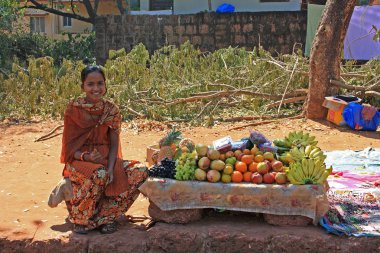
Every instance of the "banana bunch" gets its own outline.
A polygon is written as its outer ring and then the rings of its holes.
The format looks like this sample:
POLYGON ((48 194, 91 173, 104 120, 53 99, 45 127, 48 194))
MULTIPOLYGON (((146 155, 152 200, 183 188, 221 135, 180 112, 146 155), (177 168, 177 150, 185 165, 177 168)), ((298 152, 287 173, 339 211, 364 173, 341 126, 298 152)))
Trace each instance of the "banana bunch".
POLYGON ((316 146, 318 142, 318 141, 315 140, 315 136, 312 136, 308 133, 303 133, 303 131, 298 132, 296 131, 292 131, 294 132, 290 132, 288 136, 284 138, 285 145, 290 148, 295 147, 305 147, 309 145, 316 146))
POLYGON ((299 185, 308 184, 317 184, 321 185, 326 181, 328 176, 332 173, 332 167, 326 168, 326 167, 322 160, 318 159, 310 159, 304 158, 301 160, 290 164, 289 168, 285 170, 287 176, 291 184, 299 185))
POLYGON ((327 156, 325 155, 321 149, 315 146, 309 145, 308 145, 305 147, 301 146, 300 148, 294 147, 289 151, 290 154, 294 161, 301 161, 303 158, 318 159, 324 162, 327 156))
POLYGON ((277 148, 277 153, 282 154, 289 151, 290 149, 286 144, 284 139, 275 139, 274 138, 273 143, 277 148))

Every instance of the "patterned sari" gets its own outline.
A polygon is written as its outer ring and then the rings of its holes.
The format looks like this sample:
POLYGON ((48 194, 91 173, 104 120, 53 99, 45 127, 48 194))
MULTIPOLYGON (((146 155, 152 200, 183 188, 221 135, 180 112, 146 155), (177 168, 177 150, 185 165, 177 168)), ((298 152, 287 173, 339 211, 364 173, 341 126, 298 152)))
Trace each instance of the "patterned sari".
POLYGON ((108 155, 110 148, 110 142, 109 131, 115 131, 119 136, 121 128, 121 116, 118 107, 110 101, 103 100, 95 104, 88 104, 84 98, 79 98, 70 102, 65 112, 64 121, 64 129, 62 143, 61 162, 65 164, 63 175, 70 178, 72 185, 74 196, 72 200, 66 202, 69 213, 69 218, 72 223, 87 226, 85 227, 89 230, 111 222, 127 211, 139 194, 138 188, 143 182, 147 176, 146 168, 137 166, 135 162, 129 163, 129 166, 125 166, 122 157, 120 141, 120 136, 117 155, 114 168, 114 180, 109 184, 109 175, 107 171, 108 155), (91 152, 97 149, 105 159, 98 164, 90 162, 75 160, 74 155, 77 150, 91 152))

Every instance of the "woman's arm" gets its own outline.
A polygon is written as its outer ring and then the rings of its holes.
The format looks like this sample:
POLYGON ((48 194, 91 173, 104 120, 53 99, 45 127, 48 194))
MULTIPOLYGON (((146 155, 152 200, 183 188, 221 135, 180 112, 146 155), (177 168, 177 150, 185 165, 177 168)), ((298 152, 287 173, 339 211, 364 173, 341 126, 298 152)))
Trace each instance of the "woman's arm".
POLYGON ((110 175, 110 182, 112 182, 113 178, 113 171, 116 160, 118 150, 119 140, 119 133, 118 133, 112 129, 110 129, 109 132, 110 142, 110 146, 108 158, 108 171, 110 175))

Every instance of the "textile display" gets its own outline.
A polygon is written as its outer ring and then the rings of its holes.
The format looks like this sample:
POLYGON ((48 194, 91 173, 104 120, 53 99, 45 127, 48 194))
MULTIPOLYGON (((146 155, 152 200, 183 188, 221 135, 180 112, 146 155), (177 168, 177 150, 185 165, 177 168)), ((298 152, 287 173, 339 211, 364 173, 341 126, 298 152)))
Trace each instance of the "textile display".
POLYGON ((149 178, 139 189, 142 193, 158 206, 162 210, 209 208, 216 208, 235 211, 239 211, 263 213, 279 215, 301 215, 311 218, 316 225, 319 220, 328 210, 328 202, 326 197, 327 185, 288 185, 266 184, 238 183, 213 183, 198 181, 180 181, 169 179, 149 178))

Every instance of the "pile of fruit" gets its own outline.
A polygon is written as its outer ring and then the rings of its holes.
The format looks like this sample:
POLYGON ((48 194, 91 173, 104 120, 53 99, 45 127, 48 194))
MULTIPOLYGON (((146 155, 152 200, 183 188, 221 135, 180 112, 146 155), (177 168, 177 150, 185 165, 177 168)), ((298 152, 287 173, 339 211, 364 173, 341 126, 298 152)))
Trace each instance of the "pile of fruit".
POLYGON ((235 183, 247 182, 252 183, 259 184, 263 183, 268 184, 285 184, 289 182, 292 184, 323 184, 332 171, 332 168, 326 168, 325 161, 326 157, 317 145, 315 137, 303 132, 293 132, 283 139, 277 139, 273 141, 276 152, 262 151, 255 145, 250 149, 240 149, 224 151, 214 149, 203 144, 195 144, 189 139, 181 139, 178 131, 173 130, 160 142, 164 152, 160 151, 160 157, 165 156, 166 158, 160 160, 157 165, 153 166, 149 175, 155 177, 159 177, 174 178, 178 180, 195 180, 212 182, 235 183), (168 154, 166 157, 164 153, 168 154))
POLYGON ((198 167, 195 171, 195 179, 202 181, 206 180, 210 182, 216 182, 221 181, 225 183, 233 182, 235 183, 246 182, 250 182, 258 184, 262 183, 271 184, 275 183, 280 184, 284 184, 288 181, 284 170, 282 162, 275 159, 275 155, 270 152, 262 152, 255 146, 251 149, 238 150, 221 153, 220 151, 211 149, 204 145, 199 144, 195 147, 200 158, 198 162, 198 167))

